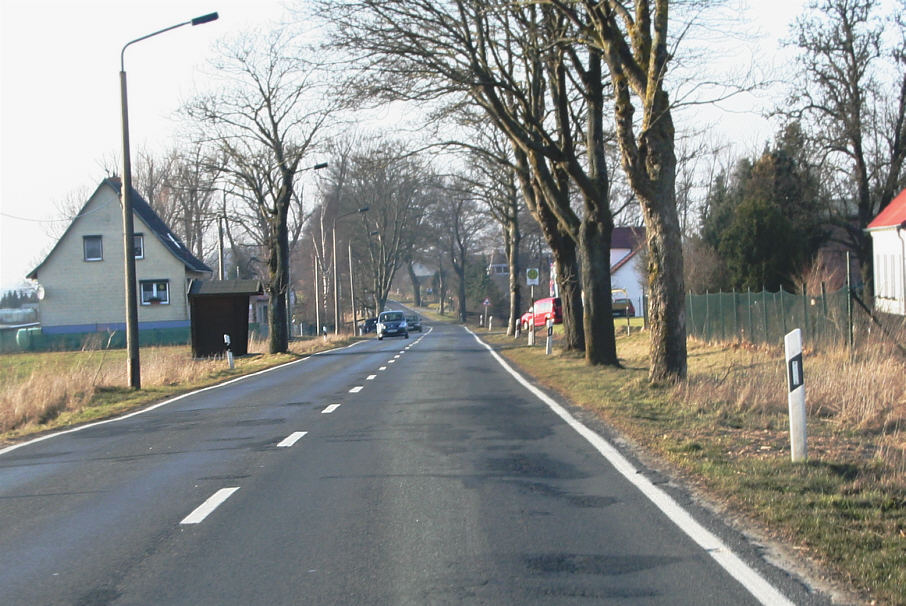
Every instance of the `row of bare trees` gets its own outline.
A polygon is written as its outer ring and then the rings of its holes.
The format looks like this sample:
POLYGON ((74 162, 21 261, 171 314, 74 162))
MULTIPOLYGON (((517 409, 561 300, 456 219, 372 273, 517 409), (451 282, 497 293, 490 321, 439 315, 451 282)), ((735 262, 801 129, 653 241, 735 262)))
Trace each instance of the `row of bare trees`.
POLYGON ((617 145, 625 174, 644 212, 649 247, 648 288, 652 326, 650 379, 657 381, 685 376, 686 362, 681 234, 676 212, 674 130, 666 87, 671 1, 634 1, 632 11, 622 2, 610 0, 557 1, 514 3, 503 0, 386 0, 325 0, 319 3, 318 14, 333 25, 330 44, 350 56, 356 73, 349 87, 364 99, 411 100, 454 108, 469 104, 481 112, 486 122, 505 136, 511 148, 506 154, 530 213, 541 226, 553 252, 564 309, 567 348, 584 350, 587 363, 618 365, 611 312, 609 253, 613 223, 607 149, 617 145))

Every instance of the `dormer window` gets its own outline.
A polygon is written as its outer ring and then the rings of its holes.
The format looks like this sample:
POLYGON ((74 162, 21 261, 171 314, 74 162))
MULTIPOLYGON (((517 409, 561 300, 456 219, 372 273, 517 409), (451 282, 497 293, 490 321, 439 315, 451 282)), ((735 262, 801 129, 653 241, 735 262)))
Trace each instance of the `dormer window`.
POLYGON ((134 246, 134 255, 135 259, 143 259, 144 257, 143 234, 134 234, 134 238, 133 242, 134 246))
POLYGON ((88 236, 83 236, 83 257, 85 261, 102 261, 103 257, 102 236, 98 235, 92 235, 88 236))

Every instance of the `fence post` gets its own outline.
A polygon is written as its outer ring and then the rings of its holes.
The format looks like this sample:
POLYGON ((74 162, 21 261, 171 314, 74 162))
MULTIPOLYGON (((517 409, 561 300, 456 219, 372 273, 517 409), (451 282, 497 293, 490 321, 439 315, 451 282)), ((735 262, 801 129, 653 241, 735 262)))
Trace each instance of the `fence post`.
POLYGON ((747 286, 747 309, 748 321, 749 333, 748 337, 749 342, 754 344, 754 328, 752 314, 752 297, 751 288, 747 286))
POLYGON ((736 336, 736 340, 739 341, 740 339, 739 331, 738 310, 738 294, 734 288, 733 293, 733 308, 734 328, 734 332, 736 336))
MULTIPOLYGON (((807 339, 809 335, 808 330, 808 315, 809 300, 807 284, 803 284, 803 290, 802 294, 803 300, 803 340, 807 339)), ((811 330, 813 340, 814 338, 814 327, 811 330)))
POLYGON ((784 290, 782 286, 780 286, 779 296, 780 304, 780 309, 782 321, 782 334, 786 335, 788 331, 787 328, 787 319, 785 313, 784 294, 784 290))
POLYGON ((821 283, 822 318, 822 327, 823 325, 822 334, 823 340, 827 343, 828 315, 828 311, 826 294, 826 284, 823 280, 821 283))
POLYGON ((853 292, 852 291, 852 282, 851 267, 850 252, 846 251, 846 280, 847 302, 848 334, 848 344, 850 349, 852 350, 854 346, 853 306, 852 301, 853 292))
POLYGON ((691 289, 687 295, 687 301, 686 308, 688 311, 691 328, 691 333, 697 336, 694 315, 693 298, 693 294, 691 289))
POLYGON ((762 313, 764 336, 764 343, 769 343, 770 341, 768 332, 767 309, 767 301, 766 292, 763 286, 763 290, 761 291, 762 309, 762 313))
POLYGON ((722 289, 719 289, 718 296, 718 311, 720 319, 720 337, 722 341, 726 341, 725 324, 723 305, 723 296, 722 289))
POLYGON ((705 322, 704 326, 705 330, 705 341, 710 343, 710 304, 710 300, 709 291, 706 289, 705 298, 706 307, 705 312, 705 322))

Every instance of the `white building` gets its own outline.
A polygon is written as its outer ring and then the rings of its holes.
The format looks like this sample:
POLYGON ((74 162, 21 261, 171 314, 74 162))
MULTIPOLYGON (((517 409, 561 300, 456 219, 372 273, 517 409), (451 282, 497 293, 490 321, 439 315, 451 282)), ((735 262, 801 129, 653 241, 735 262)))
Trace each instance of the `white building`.
POLYGON ((903 190, 865 229, 872 236, 875 295, 875 307, 878 311, 906 316, 906 190, 903 190))

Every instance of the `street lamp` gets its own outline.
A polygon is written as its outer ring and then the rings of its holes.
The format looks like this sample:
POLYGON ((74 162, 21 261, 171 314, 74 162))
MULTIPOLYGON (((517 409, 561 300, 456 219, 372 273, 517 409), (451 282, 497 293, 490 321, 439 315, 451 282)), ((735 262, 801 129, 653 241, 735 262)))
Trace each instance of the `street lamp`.
POLYGON ((218 19, 218 13, 214 12, 154 32, 128 42, 121 50, 121 63, 120 80, 123 156, 123 169, 121 189, 125 274, 126 333, 128 365, 128 377, 130 388, 141 389, 140 371, 138 319, 137 305, 133 211, 131 197, 131 165, 128 124, 127 81, 124 65, 124 55, 126 48, 135 43, 185 25, 200 25, 218 19))
MULTIPOLYGON (((341 214, 334 218, 332 229, 332 247, 333 267, 334 303, 335 335, 339 335, 339 296, 338 292, 339 288, 338 277, 337 254, 336 245, 336 224, 339 219, 359 213, 366 213, 370 208, 366 206, 353 211, 341 214)), ((353 327, 353 332, 355 331, 355 327, 353 327)))

